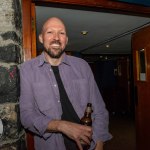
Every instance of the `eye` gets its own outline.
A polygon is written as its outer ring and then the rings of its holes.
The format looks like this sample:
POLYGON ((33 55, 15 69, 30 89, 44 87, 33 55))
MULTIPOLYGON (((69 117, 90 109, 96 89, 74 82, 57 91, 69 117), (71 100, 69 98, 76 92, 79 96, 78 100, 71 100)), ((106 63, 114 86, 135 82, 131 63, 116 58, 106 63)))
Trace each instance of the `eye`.
POLYGON ((65 35, 65 32, 60 32, 61 35, 65 35))
POLYGON ((47 34, 51 34, 53 32, 51 31, 47 31, 47 34))

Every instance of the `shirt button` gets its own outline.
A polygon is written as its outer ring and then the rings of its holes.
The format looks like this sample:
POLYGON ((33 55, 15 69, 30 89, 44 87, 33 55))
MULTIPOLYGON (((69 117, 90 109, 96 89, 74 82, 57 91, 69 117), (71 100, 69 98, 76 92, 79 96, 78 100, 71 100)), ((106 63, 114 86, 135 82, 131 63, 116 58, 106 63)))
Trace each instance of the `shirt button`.
POLYGON ((60 103, 60 100, 58 100, 58 103, 60 103))
POLYGON ((54 87, 57 87, 56 83, 55 85, 54 83, 54 87))
POLYGON ((52 69, 49 70, 52 71, 52 69))

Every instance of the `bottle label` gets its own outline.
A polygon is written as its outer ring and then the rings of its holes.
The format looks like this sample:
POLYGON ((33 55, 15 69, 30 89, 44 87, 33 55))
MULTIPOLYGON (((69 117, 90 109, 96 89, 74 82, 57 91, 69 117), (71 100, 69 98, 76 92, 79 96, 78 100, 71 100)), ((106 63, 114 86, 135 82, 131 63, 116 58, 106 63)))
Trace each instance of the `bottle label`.
POLYGON ((91 107, 87 107, 86 111, 87 113, 91 113, 92 112, 91 107))

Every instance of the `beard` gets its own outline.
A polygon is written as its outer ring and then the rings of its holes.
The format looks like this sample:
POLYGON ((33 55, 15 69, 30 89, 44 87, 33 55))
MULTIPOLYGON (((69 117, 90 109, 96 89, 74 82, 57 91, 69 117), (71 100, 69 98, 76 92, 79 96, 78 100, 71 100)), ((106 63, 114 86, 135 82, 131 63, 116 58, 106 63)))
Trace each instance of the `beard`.
MULTIPOLYGON (((52 58, 60 58, 65 51, 66 50, 64 50, 60 48, 53 48, 55 52, 53 52, 53 50, 49 48, 47 49, 44 48, 44 51, 52 58), (56 54, 56 52, 57 52, 57 53, 56 54)), ((54 41, 49 44, 57 44, 61 45, 62 44, 58 41, 54 41)))
POLYGON ((49 49, 48 50, 46 49, 43 50, 52 58, 60 58, 65 51, 65 50, 58 49, 60 50, 56 49, 56 50, 59 52, 55 53, 51 51, 53 50, 49 49))

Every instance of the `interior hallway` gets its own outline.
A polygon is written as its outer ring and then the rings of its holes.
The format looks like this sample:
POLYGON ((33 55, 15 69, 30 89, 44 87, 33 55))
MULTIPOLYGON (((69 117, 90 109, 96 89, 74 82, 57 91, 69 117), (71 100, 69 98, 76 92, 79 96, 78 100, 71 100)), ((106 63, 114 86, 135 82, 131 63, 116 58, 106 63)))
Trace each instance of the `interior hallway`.
POLYGON ((114 115, 110 115, 110 131, 113 136, 112 140, 108 141, 105 145, 104 150, 136 150, 136 143, 135 126, 135 122, 134 117, 130 116, 132 115, 128 115, 124 114, 120 115, 112 114, 114 115))

